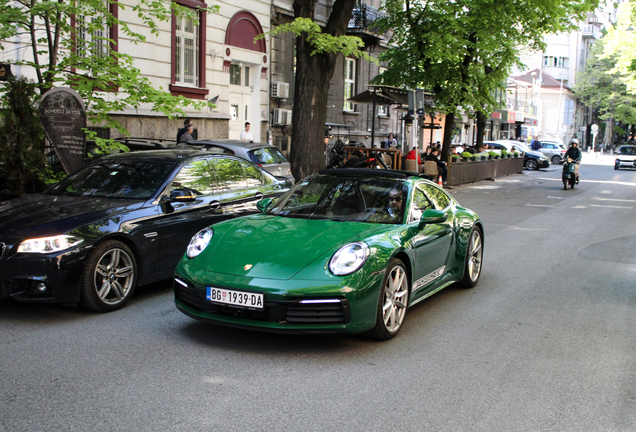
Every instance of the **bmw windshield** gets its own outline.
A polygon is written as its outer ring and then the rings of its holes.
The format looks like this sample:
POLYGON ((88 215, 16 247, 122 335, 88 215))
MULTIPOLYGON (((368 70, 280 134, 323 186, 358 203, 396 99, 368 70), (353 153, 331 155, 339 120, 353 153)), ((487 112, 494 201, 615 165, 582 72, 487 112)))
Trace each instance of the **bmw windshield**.
POLYGON ((307 219, 325 219, 329 220, 397 224, 403 223, 407 194, 407 189, 402 181, 390 179, 339 177, 325 175, 316 175, 308 178, 298 184, 280 199, 268 213, 274 215, 307 219))
POLYGON ((48 192, 56 195, 79 196, 88 196, 114 198, 147 199, 159 188, 173 167, 173 163, 127 160, 129 161, 105 161, 87 166, 76 173, 66 178, 48 192))

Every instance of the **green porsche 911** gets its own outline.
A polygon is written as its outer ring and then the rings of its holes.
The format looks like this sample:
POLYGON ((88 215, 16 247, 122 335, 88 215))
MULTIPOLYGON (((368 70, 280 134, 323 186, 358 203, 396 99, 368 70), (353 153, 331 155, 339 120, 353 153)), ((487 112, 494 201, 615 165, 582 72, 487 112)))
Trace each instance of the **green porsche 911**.
POLYGON ((193 237, 175 272, 174 285, 176 307, 192 318, 223 325, 269 331, 308 333, 323 332, 367 333, 376 339, 390 339, 398 333, 404 322, 407 308, 455 282, 467 288, 477 285, 481 272, 484 240, 482 223, 474 212, 461 206, 440 187, 418 175, 399 171, 363 169, 340 169, 322 171, 303 180, 277 200, 263 199, 257 204, 262 213, 221 222, 202 230, 193 237))

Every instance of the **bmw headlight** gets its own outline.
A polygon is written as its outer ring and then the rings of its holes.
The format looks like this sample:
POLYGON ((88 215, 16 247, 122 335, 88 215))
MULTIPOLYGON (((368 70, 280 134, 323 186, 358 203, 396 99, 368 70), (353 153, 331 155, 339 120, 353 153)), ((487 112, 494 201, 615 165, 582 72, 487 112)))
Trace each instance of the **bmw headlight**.
POLYGON ((30 239, 25 240, 20 243, 18 247, 17 253, 36 253, 45 254, 63 251, 80 244, 84 241, 83 239, 75 236, 67 235, 56 235, 58 236, 53 236, 30 239))
POLYGON ((339 276, 351 274, 359 269, 366 261, 370 253, 368 245, 362 242, 354 242, 341 247, 332 257, 330 261, 329 268, 333 274, 339 276))
POLYGON ((213 230, 210 228, 205 228, 193 236, 187 248, 186 255, 190 259, 194 258, 200 254, 208 245, 213 236, 213 230))

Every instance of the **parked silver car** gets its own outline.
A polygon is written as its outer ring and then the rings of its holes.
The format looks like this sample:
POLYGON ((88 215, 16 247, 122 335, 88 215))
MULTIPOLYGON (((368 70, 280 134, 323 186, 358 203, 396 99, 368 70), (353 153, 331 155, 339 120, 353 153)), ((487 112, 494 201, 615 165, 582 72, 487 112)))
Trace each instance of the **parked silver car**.
POLYGON ((294 179, 291 173, 291 169, 290 164, 277 147, 271 145, 259 143, 250 143, 242 141, 221 139, 207 140, 198 140, 187 142, 188 146, 200 147, 204 150, 215 153, 227 154, 239 157, 254 163, 261 167, 273 175, 287 178, 293 183, 294 179))
POLYGON ((548 140, 540 140, 541 147, 539 151, 551 160, 552 164, 559 164, 563 162, 563 159, 566 152, 566 149, 564 144, 558 141, 548 140))

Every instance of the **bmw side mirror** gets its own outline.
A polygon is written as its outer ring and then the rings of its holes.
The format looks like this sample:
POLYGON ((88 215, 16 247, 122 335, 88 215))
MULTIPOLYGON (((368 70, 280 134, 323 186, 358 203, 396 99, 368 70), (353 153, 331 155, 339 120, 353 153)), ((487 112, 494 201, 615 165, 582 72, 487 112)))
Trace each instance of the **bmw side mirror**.
POLYGON ((448 215, 444 211, 433 209, 426 209, 423 213, 420 219, 420 225, 442 223, 448 219, 448 215))
POLYGON ((272 198, 265 198, 260 200, 256 203, 256 207, 263 213, 266 213, 273 201, 272 198))
POLYGON ((172 202, 191 202, 195 201, 196 197, 193 191, 186 188, 180 188, 172 190, 167 201, 172 202))

